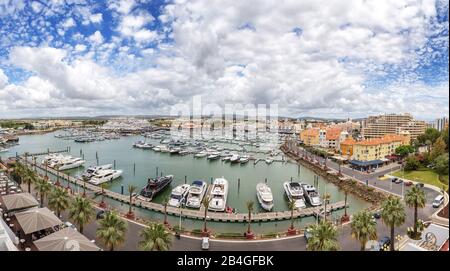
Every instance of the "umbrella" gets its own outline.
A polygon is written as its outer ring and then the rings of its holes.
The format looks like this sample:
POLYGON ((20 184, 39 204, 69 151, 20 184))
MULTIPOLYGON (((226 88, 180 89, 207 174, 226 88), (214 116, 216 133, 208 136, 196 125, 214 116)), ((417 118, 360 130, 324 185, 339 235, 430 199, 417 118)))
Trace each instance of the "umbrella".
POLYGON ((39 204, 36 200, 31 194, 27 193, 20 193, 16 194, 6 195, 2 197, 3 201, 7 211, 11 211, 23 209, 37 206, 39 204))
POLYGON ((38 208, 15 214, 17 220, 25 234, 28 234, 45 229, 52 228, 55 226, 62 224, 62 221, 55 216, 48 208, 38 208))
POLYGON ((49 235, 45 237, 34 242, 34 246, 35 245, 39 251, 98 251, 101 249, 93 243, 83 235, 77 231, 69 227, 63 229, 49 235))

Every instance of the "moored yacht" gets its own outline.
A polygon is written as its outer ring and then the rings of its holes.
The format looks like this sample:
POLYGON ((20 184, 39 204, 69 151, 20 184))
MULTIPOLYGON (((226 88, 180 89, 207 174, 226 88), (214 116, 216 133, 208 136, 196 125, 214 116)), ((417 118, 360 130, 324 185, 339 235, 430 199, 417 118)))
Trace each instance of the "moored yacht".
POLYGON ((166 176, 154 178, 149 178, 147 183, 145 187, 143 187, 138 196, 138 198, 143 199, 141 200, 151 201, 155 195, 156 195, 169 185, 173 180, 173 175, 168 175, 166 176))
POLYGON ((81 158, 74 158, 70 157, 68 158, 64 158, 60 160, 52 162, 49 165, 49 167, 59 170, 64 170, 76 168, 81 166, 86 162, 81 158))
POLYGON ((212 152, 214 153, 210 153, 207 158, 209 160, 216 160, 220 158, 220 157, 219 153, 212 152))
POLYGON ((168 205, 174 207, 178 207, 182 205, 185 201, 190 185, 186 184, 182 184, 177 186, 173 189, 169 199, 168 205))
POLYGON ((313 206, 318 206, 322 205, 322 201, 319 194, 314 186, 309 184, 302 184, 303 192, 304 190, 305 197, 309 204, 313 206))
POLYGON ((233 154, 230 158, 230 162, 233 163, 239 163, 240 161, 240 156, 236 154, 233 154))
POLYGON ((122 173, 122 170, 103 169, 95 172, 89 181, 90 183, 95 185, 99 185, 106 182, 112 181, 120 177, 122 173))
POLYGON ((207 152, 203 151, 200 152, 194 155, 195 158, 202 158, 207 156, 207 152))
POLYGON ((239 161, 241 164, 245 164, 245 163, 249 162, 249 157, 245 155, 243 156, 239 159, 239 161))
POLYGON ((207 190, 207 183, 201 180, 196 180, 194 181, 193 181, 188 191, 188 194, 186 200, 186 207, 193 208, 200 208, 202 203, 202 201, 207 190))
POLYGON ((295 207, 298 208, 305 208, 306 206, 303 193, 302 187, 300 183, 298 182, 284 182, 283 185, 286 195, 287 196, 289 200, 291 200, 295 201, 295 207))
POLYGON ((110 169, 114 166, 111 164, 105 164, 107 165, 96 166, 92 166, 88 167, 88 168, 81 176, 84 178, 88 178, 88 179, 92 177, 97 171, 102 170, 110 169))
POLYGON ((266 158, 265 160, 266 164, 272 164, 274 160, 270 158, 266 158))
POLYGON ((271 211, 272 210, 274 205, 273 196, 271 189, 267 184, 263 183, 259 183, 256 185, 257 197, 259 202, 262 208, 267 211, 271 211))
POLYGON ((211 197, 211 201, 210 201, 208 209, 212 211, 225 211, 227 199, 228 189, 228 182, 226 179, 222 178, 216 178, 213 183, 213 186, 210 193, 211 197))

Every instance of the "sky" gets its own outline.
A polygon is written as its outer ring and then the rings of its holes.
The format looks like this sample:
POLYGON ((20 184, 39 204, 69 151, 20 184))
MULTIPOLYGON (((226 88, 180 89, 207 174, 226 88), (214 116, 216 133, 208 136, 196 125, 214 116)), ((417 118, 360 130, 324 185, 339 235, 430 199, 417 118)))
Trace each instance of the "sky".
POLYGON ((449 40, 448 1, 378 0, 289 0, 257 1, 210 0, 206 1, 122 0, 91 1, 85 0, 56 0, 50 1, 0 0, 0 118, 117 115, 168 114, 176 103, 191 103, 193 95, 201 95, 202 103, 229 104, 277 104, 280 115, 293 117, 308 116, 331 118, 354 118, 377 114, 411 112, 417 119, 430 120, 449 115, 449 40))

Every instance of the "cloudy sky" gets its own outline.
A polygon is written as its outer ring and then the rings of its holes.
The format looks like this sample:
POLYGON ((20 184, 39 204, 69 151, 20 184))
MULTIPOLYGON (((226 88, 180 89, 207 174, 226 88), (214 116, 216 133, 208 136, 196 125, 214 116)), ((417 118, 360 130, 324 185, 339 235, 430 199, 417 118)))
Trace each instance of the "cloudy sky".
POLYGON ((57 0, 49 1, 0 0, 0 118, 118 114, 168 114, 173 104, 191 101, 192 95, 201 95, 203 102, 222 104, 227 103, 278 104, 280 114, 291 116, 346 117, 362 117, 371 114, 398 112, 410 112, 418 118, 428 120, 449 115, 448 32, 448 1, 376 0, 288 0, 260 1, 208 0, 198 1, 130 0, 114 1, 57 0))

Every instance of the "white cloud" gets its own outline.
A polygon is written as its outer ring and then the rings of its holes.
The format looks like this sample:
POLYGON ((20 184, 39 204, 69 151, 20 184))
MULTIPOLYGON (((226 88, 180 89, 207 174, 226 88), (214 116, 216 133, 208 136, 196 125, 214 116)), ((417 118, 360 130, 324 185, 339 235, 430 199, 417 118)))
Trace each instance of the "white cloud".
POLYGON ((103 18, 103 17, 101 13, 97 13, 90 16, 90 21, 93 23, 98 23, 102 22, 103 18))
POLYGON ((4 73, 2 69, 0 69, 0 89, 1 89, 7 85, 8 83, 8 79, 7 77, 4 73))
POLYGON ((136 3, 134 0, 112 0, 111 2, 110 0, 109 8, 115 10, 119 12, 119 13, 126 14, 130 13, 131 10, 135 7, 136 3))
POLYGON ((77 44, 74 49, 75 49, 76 52, 81 52, 85 51, 87 47, 85 46, 87 45, 81 44, 77 44))
POLYGON ((72 19, 74 18, 68 18, 62 25, 63 27, 67 29, 75 26, 76 24, 74 20, 72 19))
POLYGON ((102 44, 104 39, 103 38, 103 37, 99 30, 95 31, 95 33, 90 36, 89 35, 89 40, 93 42, 98 45, 98 44, 102 44))

